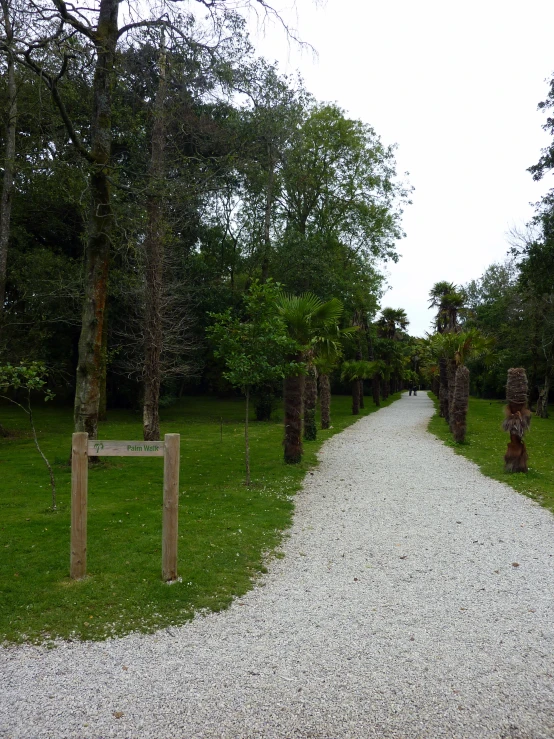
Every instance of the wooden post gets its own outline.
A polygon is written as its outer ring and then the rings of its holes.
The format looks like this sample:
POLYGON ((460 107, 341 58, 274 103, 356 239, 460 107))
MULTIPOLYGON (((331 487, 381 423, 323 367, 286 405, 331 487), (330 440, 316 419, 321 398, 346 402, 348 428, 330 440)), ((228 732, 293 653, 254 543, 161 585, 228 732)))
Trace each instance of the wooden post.
POLYGON ((173 581, 177 579, 178 514, 179 488, 180 434, 166 434, 164 438, 165 443, 164 466, 163 513, 162 538, 162 577, 164 581, 173 581))
POLYGON ((88 435, 85 431, 72 434, 72 462, 71 497, 71 541, 70 574, 71 579, 83 579, 86 574, 87 522, 88 465, 88 455, 87 451, 88 435))

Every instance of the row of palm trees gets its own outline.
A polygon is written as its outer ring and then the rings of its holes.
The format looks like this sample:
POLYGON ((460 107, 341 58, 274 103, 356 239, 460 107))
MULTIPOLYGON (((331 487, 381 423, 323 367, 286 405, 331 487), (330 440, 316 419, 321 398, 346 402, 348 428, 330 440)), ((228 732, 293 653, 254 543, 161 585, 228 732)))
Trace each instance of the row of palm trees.
POLYGON ((405 356, 396 340, 408 325, 407 315, 400 309, 384 309, 376 326, 378 340, 383 339, 385 346, 382 357, 374 359, 375 351, 370 344, 368 349, 369 359, 361 359, 362 335, 369 330, 367 324, 354 320, 354 325, 346 328, 340 326, 343 315, 343 304, 335 298, 325 302, 311 292, 297 296, 281 293, 277 302, 277 309, 285 324, 289 335, 295 341, 297 348, 296 354, 288 359, 304 370, 285 378, 283 389, 284 417, 284 458, 287 463, 297 463, 301 461, 303 450, 303 440, 315 440, 317 435, 316 408, 319 387, 321 410, 321 429, 330 427, 330 376, 341 362, 341 380, 350 382, 352 389, 352 412, 357 415, 364 406, 363 380, 372 380, 373 401, 379 406, 381 396, 387 398, 391 391, 397 391, 406 368, 405 356), (346 350, 354 351, 358 358, 344 361, 346 350))
POLYGON ((467 313, 465 306, 465 296, 462 290, 452 283, 443 281, 435 284, 430 292, 430 306, 437 309, 435 320, 436 333, 427 339, 425 353, 425 371, 431 382, 433 390, 439 399, 440 413, 449 425, 455 441, 461 444, 465 439, 467 427, 466 422, 469 399, 470 373, 465 363, 470 359, 483 358, 489 355, 492 347, 492 341, 484 336, 475 328, 464 330, 460 323, 460 317, 467 313))

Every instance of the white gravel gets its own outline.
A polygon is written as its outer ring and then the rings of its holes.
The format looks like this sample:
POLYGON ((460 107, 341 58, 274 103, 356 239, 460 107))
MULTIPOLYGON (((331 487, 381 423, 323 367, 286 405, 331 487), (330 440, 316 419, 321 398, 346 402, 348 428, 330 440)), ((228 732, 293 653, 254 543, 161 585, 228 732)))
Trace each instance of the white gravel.
POLYGON ((452 451, 425 431, 433 406, 425 394, 403 399, 361 421, 325 443, 320 465, 298 496, 294 527, 284 545, 285 559, 272 562, 264 587, 257 587, 224 613, 199 618, 182 627, 147 636, 135 635, 107 642, 65 644, 52 651, 28 646, 0 649, 0 737, 183 739, 202 737, 366 739, 370 737, 391 738, 545 739, 554 737, 554 517, 508 487, 482 476, 477 467, 452 451))

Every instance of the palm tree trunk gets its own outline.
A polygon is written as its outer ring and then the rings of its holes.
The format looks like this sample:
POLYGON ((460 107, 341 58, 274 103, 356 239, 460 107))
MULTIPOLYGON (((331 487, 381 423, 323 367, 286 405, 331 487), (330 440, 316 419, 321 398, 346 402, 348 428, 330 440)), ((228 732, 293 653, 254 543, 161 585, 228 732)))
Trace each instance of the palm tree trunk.
POLYGON ((384 377, 382 385, 382 396, 385 401, 389 396, 390 394, 390 381, 384 377))
POLYGON ((377 372, 372 379, 372 391, 373 401, 376 406, 380 408, 380 376, 377 372))
MULTIPOLYGON (((302 458, 303 449, 302 444, 302 407, 304 379, 303 375, 294 375, 285 379, 283 391, 284 413, 284 459, 286 463, 292 464, 299 463, 302 458)), ((296 356, 295 360, 302 363, 302 356, 296 356)))
POLYGON ((321 429, 329 429, 330 425, 330 409, 331 395, 329 374, 319 375, 320 404, 321 402, 321 429))
POLYGON ((469 398, 469 371, 466 366, 461 366, 456 369, 454 395, 452 409, 452 431, 454 439, 458 444, 465 440, 466 430, 466 420, 469 398))
POLYGON ((305 440, 316 440, 317 436, 316 415, 317 393, 317 378, 315 369, 312 365, 308 370, 304 383, 304 433, 303 435, 305 440))
POLYGON ((439 362, 440 376, 439 398, 440 404, 440 416, 444 417, 448 424, 449 419, 448 396, 448 381, 447 358, 441 358, 439 362))
POLYGON ((364 397, 364 382, 361 378, 361 380, 359 380, 359 405, 360 409, 364 409, 365 408, 364 397))
POLYGON ((453 409, 454 391, 455 387, 456 365, 456 361, 453 359, 448 359, 447 362, 448 384, 448 422, 451 428, 452 427, 453 409))
POLYGON ((504 459, 506 472, 528 472, 528 455, 525 445, 522 440, 525 432, 530 427, 531 414, 527 408, 528 394, 528 383, 525 370, 521 368, 510 368, 508 372, 506 388, 506 395, 508 403, 505 409, 505 418, 503 422, 503 429, 510 433, 510 441, 504 459))
POLYGON ((360 403, 360 399, 359 380, 354 380, 352 383, 352 415, 359 415, 360 403))

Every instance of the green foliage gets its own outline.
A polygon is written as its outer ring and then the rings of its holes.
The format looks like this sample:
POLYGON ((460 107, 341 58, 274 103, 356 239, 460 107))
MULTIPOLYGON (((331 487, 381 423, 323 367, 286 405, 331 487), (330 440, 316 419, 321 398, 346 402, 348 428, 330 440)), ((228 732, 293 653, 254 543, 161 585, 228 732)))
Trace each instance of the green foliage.
POLYGON ((341 380, 351 382, 358 380, 370 379, 383 368, 376 362, 370 362, 363 360, 347 360, 341 366, 341 380))
POLYGON ((243 301, 244 312, 242 316, 235 315, 231 309, 219 314, 211 313, 214 324, 207 328, 207 334, 216 348, 214 354, 223 359, 227 368, 223 375, 233 386, 241 388, 244 392, 247 387, 271 382, 298 371, 298 364, 286 359, 297 351, 297 343, 287 333, 285 322, 275 306, 280 295, 279 286, 269 280, 265 285, 254 282, 243 301))
POLYGON ((46 383, 47 371, 45 365, 40 362, 34 361, 27 364, 11 365, 9 363, 0 367, 0 390, 5 392, 11 390, 24 390, 28 393, 42 391, 45 401, 51 400, 54 396, 50 389, 46 387, 46 383))
POLYGON ((12 403, 24 411, 28 417, 32 431, 36 448, 46 465, 49 473, 52 495, 52 510, 57 510, 56 485, 52 467, 40 447, 34 421, 31 399, 32 393, 42 393, 45 401, 51 400, 54 396, 50 389, 46 385, 47 372, 43 363, 34 361, 26 364, 15 365, 7 364, 0 367, 0 393, 13 393, 17 395, 19 390, 23 392, 25 399, 21 402, 3 394, 0 397, 12 403))
POLYGON ((277 297, 276 304, 278 313, 284 322, 290 337, 296 344, 297 350, 304 354, 317 349, 318 347, 339 349, 341 333, 339 327, 339 321, 342 315, 343 309, 342 303, 335 298, 325 302, 313 293, 305 293, 299 296, 291 295, 281 291, 277 297))
POLYGON ((457 333, 439 333, 432 336, 428 339, 428 357, 432 362, 442 358, 452 359, 456 361, 456 365, 464 365, 467 361, 485 358, 489 361, 493 361, 491 354, 494 344, 494 338, 484 336, 477 328, 471 328, 457 333))

